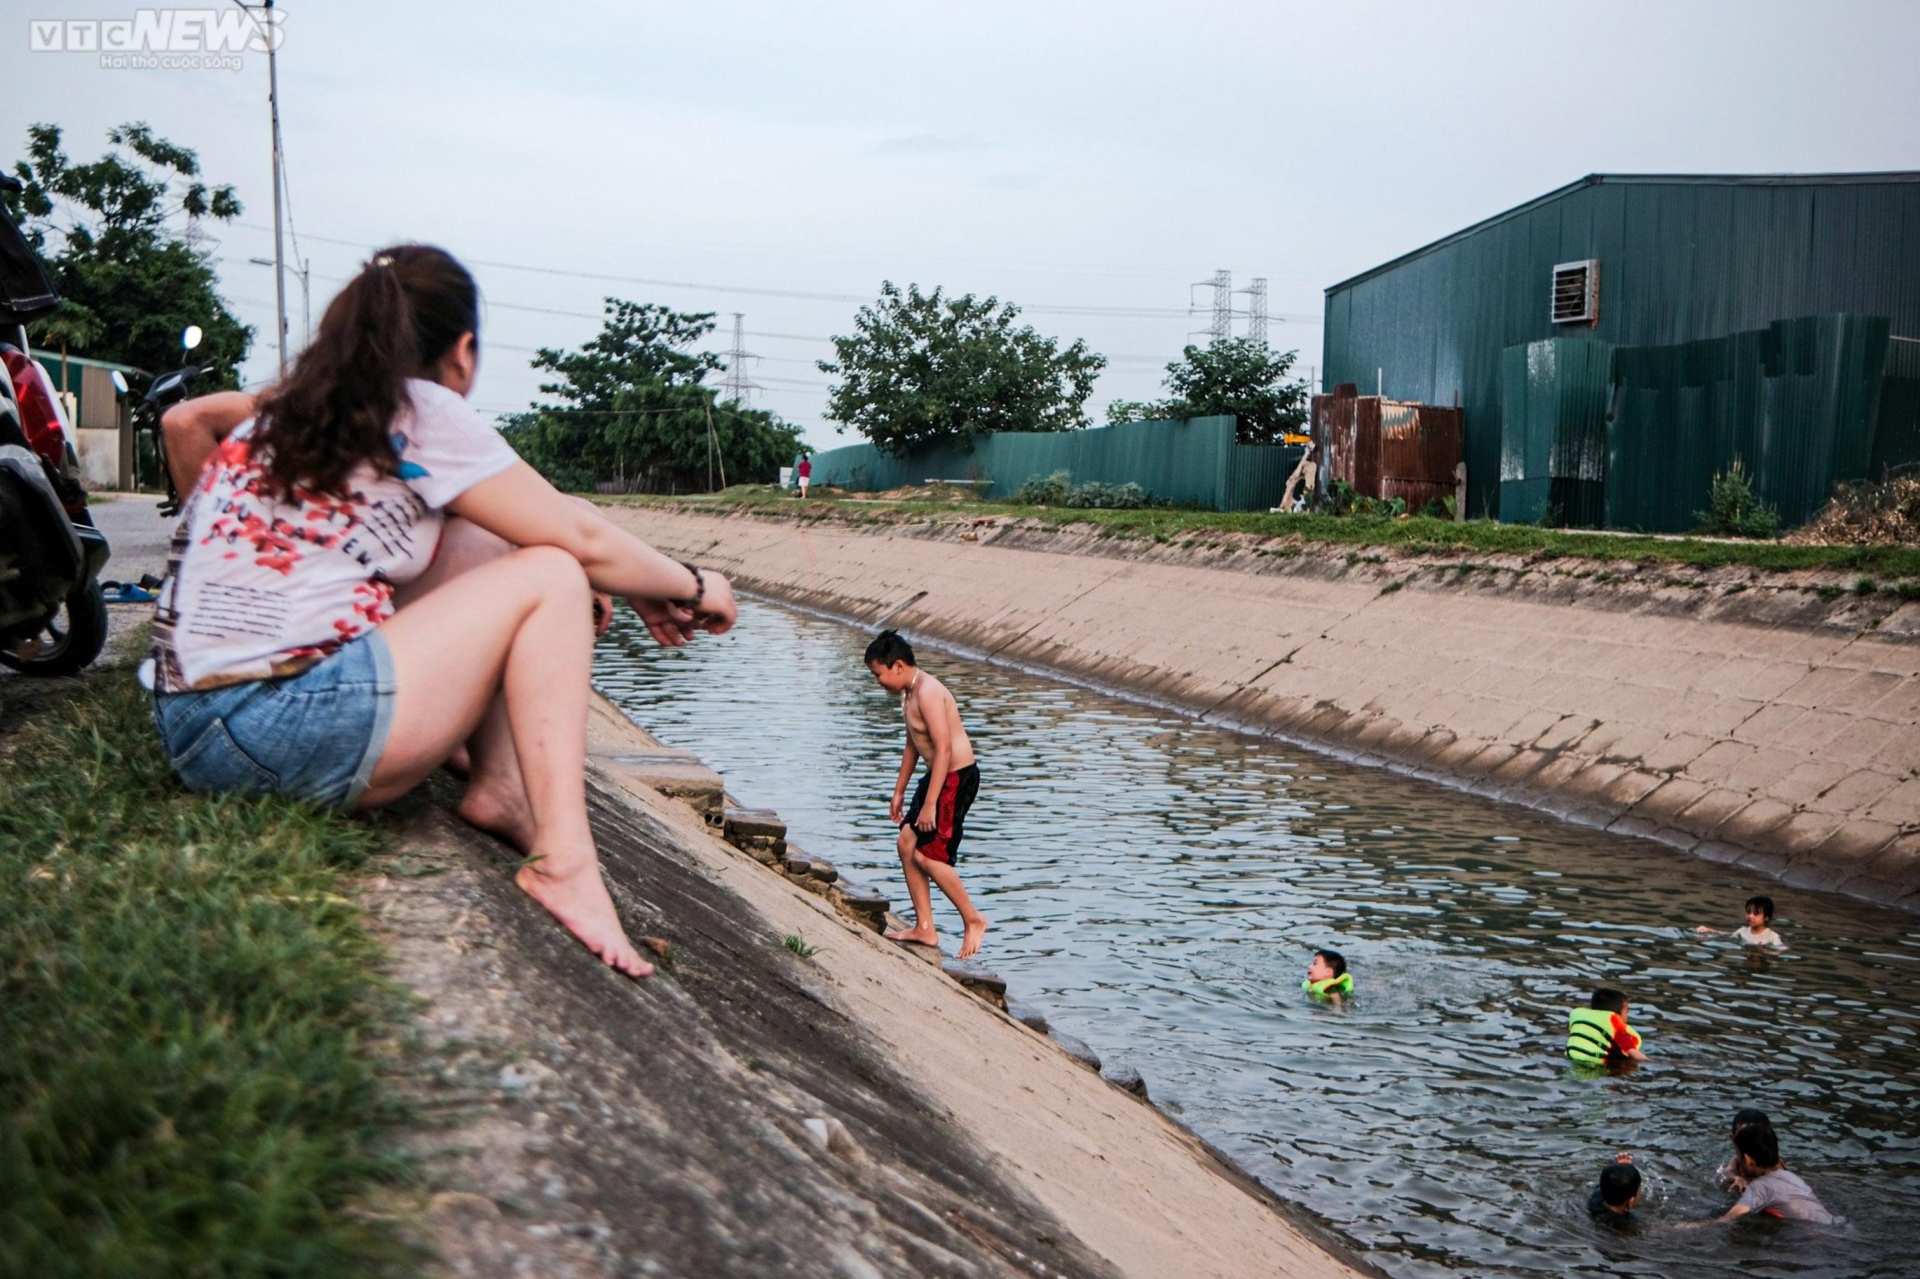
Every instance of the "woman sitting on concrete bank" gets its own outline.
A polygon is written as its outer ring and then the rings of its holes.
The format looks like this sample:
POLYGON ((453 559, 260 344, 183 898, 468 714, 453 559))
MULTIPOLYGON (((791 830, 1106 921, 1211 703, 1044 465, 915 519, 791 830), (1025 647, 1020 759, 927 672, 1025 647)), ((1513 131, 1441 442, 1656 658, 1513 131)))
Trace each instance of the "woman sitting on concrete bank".
POLYGON ((546 482, 466 402, 477 371, 477 290, 467 270, 440 249, 407 244, 382 251, 337 295, 288 378, 258 396, 226 391, 178 405, 163 420, 171 468, 186 502, 156 613, 152 659, 141 674, 154 692, 155 721, 177 774, 196 792, 271 792, 350 810, 391 804, 464 748, 471 770, 460 814, 528 854, 516 882, 607 964, 635 978, 651 973, 625 934, 603 881, 588 824, 584 787, 586 716, 598 591, 625 597, 663 645, 682 645, 699 629, 723 633, 737 618, 727 579, 669 559, 546 482))

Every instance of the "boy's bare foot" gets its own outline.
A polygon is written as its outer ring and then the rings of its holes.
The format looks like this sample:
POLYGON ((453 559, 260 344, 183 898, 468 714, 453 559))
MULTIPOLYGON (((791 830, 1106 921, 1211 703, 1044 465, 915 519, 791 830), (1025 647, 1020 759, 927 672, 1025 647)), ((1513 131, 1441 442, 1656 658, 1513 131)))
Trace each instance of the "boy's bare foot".
POLYGON ((989 925, 989 921, 983 916, 976 916, 973 920, 966 922, 962 941, 957 958, 964 959, 969 958, 980 950, 983 936, 989 925))
POLYGON ((517 782, 511 791, 478 783, 470 783, 457 809, 458 815, 471 825, 503 839, 524 854, 531 852, 536 828, 522 788, 517 782))
POLYGON ((915 927, 886 934, 886 939, 891 941, 924 945, 937 948, 938 944, 937 933, 934 927, 929 925, 915 927))
POLYGON ((653 966, 642 959, 624 932, 610 896, 601 877, 597 863, 589 862, 585 868, 562 878, 541 872, 537 863, 521 867, 515 878, 519 887, 538 902, 607 965, 629 977, 642 978, 653 974, 653 966))

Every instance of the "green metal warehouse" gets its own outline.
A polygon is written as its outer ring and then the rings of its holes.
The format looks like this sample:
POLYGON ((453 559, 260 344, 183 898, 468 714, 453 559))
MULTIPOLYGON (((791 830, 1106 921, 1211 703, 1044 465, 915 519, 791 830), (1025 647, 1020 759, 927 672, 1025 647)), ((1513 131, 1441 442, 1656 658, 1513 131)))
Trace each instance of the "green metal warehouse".
POLYGON ((1328 288, 1322 389, 1349 382, 1393 398, 1464 407, 1469 514, 1663 530, 1689 528, 1711 476, 1738 459, 1789 524, 1807 519, 1835 483, 1866 478, 1920 459, 1920 173, 1730 176, 1592 175, 1328 288))

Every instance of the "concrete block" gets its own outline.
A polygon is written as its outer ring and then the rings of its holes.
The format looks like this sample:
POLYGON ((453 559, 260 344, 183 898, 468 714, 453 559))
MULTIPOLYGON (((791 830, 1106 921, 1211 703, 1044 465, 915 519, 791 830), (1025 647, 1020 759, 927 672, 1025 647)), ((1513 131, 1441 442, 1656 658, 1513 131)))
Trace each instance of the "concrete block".
POLYGON ((1842 764, 1823 759, 1814 759, 1799 765, 1767 790, 1768 796, 1790 805, 1807 805, 1852 774, 1853 770, 1842 764))
POLYGON ((1905 828, 1920 826, 1920 778, 1908 777, 1897 784, 1861 815, 1870 819, 1885 822, 1905 828))
POLYGON ((1795 858, 1803 857, 1826 842, 1846 824, 1844 819, 1836 815, 1801 811, 1771 829, 1765 837, 1768 846, 1784 855, 1795 858))
POLYGON ((1751 803, 1752 796, 1714 786, 1677 815, 1674 824, 1704 837, 1711 836, 1725 822, 1751 803))
POLYGON ((1829 837, 1811 851, 1808 861, 1828 867, 1833 875, 1843 875, 1850 872, 1850 868, 1865 868, 1884 849, 1900 836, 1900 829, 1889 824, 1863 820, 1843 821, 1829 837))
POLYGON ((1864 813, 1896 786, 1900 779, 1874 770, 1860 770, 1849 774, 1808 806, 1820 811, 1828 811, 1850 816, 1864 813))
POLYGON ((1770 836, 1794 816, 1794 809, 1771 799, 1759 798, 1751 801, 1716 827, 1713 832, 1715 838, 1752 848, 1771 842, 1770 836))
POLYGON ((644 752, 623 748, 619 753, 593 756, 593 762, 612 777, 640 784, 687 803, 709 820, 719 820, 724 806, 724 780, 718 772, 699 763, 696 756, 687 762, 671 756, 690 756, 689 752, 668 751, 644 752))
POLYGON ((1639 801, 1631 811, 1632 815, 1665 827, 1680 827, 1682 814, 1691 806, 1713 792, 1706 784, 1682 777, 1670 777, 1639 801))

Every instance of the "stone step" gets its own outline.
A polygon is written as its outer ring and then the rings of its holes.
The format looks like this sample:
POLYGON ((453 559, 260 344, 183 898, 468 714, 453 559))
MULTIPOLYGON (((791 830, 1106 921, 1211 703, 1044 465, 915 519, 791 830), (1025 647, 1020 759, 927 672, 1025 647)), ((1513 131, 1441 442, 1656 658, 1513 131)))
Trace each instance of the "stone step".
POLYGON ((710 822, 719 822, 724 808, 724 780, 718 772, 701 763, 692 752, 669 748, 639 749, 624 743, 615 748, 590 752, 591 762, 610 776, 647 786, 667 796, 686 802, 710 822))
POLYGON ((943 972, 981 999, 1000 1010, 1006 1011, 1006 981, 974 960, 955 960, 943 963, 943 972))

